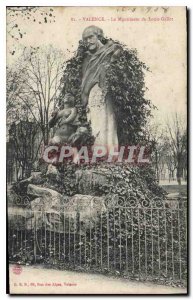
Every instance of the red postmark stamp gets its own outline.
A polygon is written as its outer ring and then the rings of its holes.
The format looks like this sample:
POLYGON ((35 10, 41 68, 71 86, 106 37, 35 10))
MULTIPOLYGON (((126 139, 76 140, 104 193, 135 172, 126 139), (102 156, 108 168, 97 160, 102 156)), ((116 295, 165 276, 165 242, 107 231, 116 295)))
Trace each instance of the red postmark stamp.
POLYGON ((22 271, 22 266, 21 265, 17 265, 17 264, 13 266, 12 269, 13 273, 17 275, 20 275, 22 271))

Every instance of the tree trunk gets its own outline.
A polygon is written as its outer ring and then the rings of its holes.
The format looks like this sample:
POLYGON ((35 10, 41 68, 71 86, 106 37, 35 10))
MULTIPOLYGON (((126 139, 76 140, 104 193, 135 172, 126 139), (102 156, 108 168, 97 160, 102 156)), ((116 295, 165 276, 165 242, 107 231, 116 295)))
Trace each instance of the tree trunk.
POLYGON ((183 174, 183 162, 181 153, 179 153, 177 157, 177 181, 179 185, 181 185, 181 181, 183 174))

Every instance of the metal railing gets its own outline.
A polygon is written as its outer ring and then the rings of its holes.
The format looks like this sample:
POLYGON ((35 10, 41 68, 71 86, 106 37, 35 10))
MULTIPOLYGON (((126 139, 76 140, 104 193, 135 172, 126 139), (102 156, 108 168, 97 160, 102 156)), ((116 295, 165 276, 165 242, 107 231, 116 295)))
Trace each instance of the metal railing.
POLYGON ((93 215, 93 208, 90 208, 90 215, 78 209, 73 212, 68 210, 65 206, 61 206, 57 211, 44 211, 40 208, 33 212, 26 208, 22 213, 15 211, 9 214, 9 253, 10 261, 32 264, 37 263, 54 264, 66 269, 83 270, 92 270, 104 273, 114 274, 139 280, 156 280, 160 282, 172 281, 186 284, 187 262, 187 214, 186 201, 179 200, 155 201, 141 201, 131 200, 126 202, 120 198, 119 201, 112 206, 107 203, 105 207, 97 210, 93 215))

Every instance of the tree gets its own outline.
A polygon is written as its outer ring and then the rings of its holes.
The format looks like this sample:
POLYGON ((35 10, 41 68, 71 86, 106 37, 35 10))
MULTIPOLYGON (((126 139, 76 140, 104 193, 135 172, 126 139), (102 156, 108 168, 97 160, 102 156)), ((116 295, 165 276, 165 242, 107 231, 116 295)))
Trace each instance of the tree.
POLYGON ((163 178, 161 178, 162 173, 166 165, 166 161, 167 149, 165 146, 164 138, 165 134, 164 129, 161 125, 161 124, 156 122, 155 120, 151 120, 148 124, 146 128, 146 140, 150 150, 151 156, 151 161, 152 165, 155 170, 156 174, 156 178, 158 181, 163 178))
POLYGON ((173 160, 176 165, 177 173, 177 180, 179 185, 181 185, 181 180, 183 176, 183 170, 186 170, 187 166, 187 124, 179 114, 175 113, 175 114, 171 120, 171 122, 167 121, 167 125, 168 143, 169 149, 171 152, 173 160))
POLYGON ((26 118, 26 110, 28 113, 28 121, 29 119, 29 115, 32 120, 37 123, 41 130, 44 144, 48 143, 49 135, 49 131, 48 120, 51 112, 55 107, 60 85, 60 78, 63 71, 64 61, 64 56, 62 52, 55 49, 51 46, 44 48, 39 48, 35 50, 32 48, 23 50, 22 56, 12 68, 8 71, 7 106, 8 114, 13 119, 18 119, 18 117, 26 118))
POLYGON ((175 179, 175 173, 177 173, 177 178, 179 185, 181 182, 181 177, 186 178, 187 168, 187 140, 186 125, 182 118, 179 114, 175 114, 175 115, 166 121, 166 126, 162 126, 162 125, 154 122, 147 125, 146 138, 148 142, 151 146, 152 151, 151 160, 152 158, 152 163, 155 168, 157 179, 160 179, 162 173, 166 168, 168 169, 169 181, 175 179))
POLYGON ((39 136, 38 127, 34 122, 24 121, 17 121, 19 122, 12 123, 10 127, 9 134, 9 142, 7 146, 9 155, 8 159, 12 161, 12 169, 16 174, 16 179, 22 179, 30 176, 33 164, 37 161, 40 145, 41 140, 41 136, 39 136))
POLYGON ((32 169, 39 156, 42 143, 47 144, 49 138, 50 130, 48 124, 49 117, 56 104, 56 100, 60 89, 60 79, 64 64, 64 55, 59 51, 50 46, 50 47, 33 50, 33 48, 25 49, 24 48, 22 57, 13 65, 7 67, 7 124, 9 143, 8 141, 7 147, 10 158, 13 162, 15 168, 10 168, 11 172, 16 171, 17 179, 29 176, 32 169))

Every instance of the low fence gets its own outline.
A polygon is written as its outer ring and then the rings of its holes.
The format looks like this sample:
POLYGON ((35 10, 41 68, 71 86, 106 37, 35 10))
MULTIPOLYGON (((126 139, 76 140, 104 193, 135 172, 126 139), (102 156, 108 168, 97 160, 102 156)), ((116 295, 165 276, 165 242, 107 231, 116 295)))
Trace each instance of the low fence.
POLYGON ((187 214, 186 201, 178 200, 170 200, 162 202, 156 201, 145 201, 139 202, 132 200, 126 203, 120 200, 112 207, 107 204, 105 209, 101 209, 94 213, 90 207, 90 217, 80 210, 76 210, 73 214, 66 211, 65 206, 61 207, 57 212, 48 212, 41 210, 33 211, 27 210, 23 215, 15 212, 9 220, 9 260, 19 263, 32 264, 37 263, 52 264, 65 269, 98 271, 98 272, 118 275, 139 280, 150 280, 162 282, 170 281, 185 284, 187 272, 187 214))

